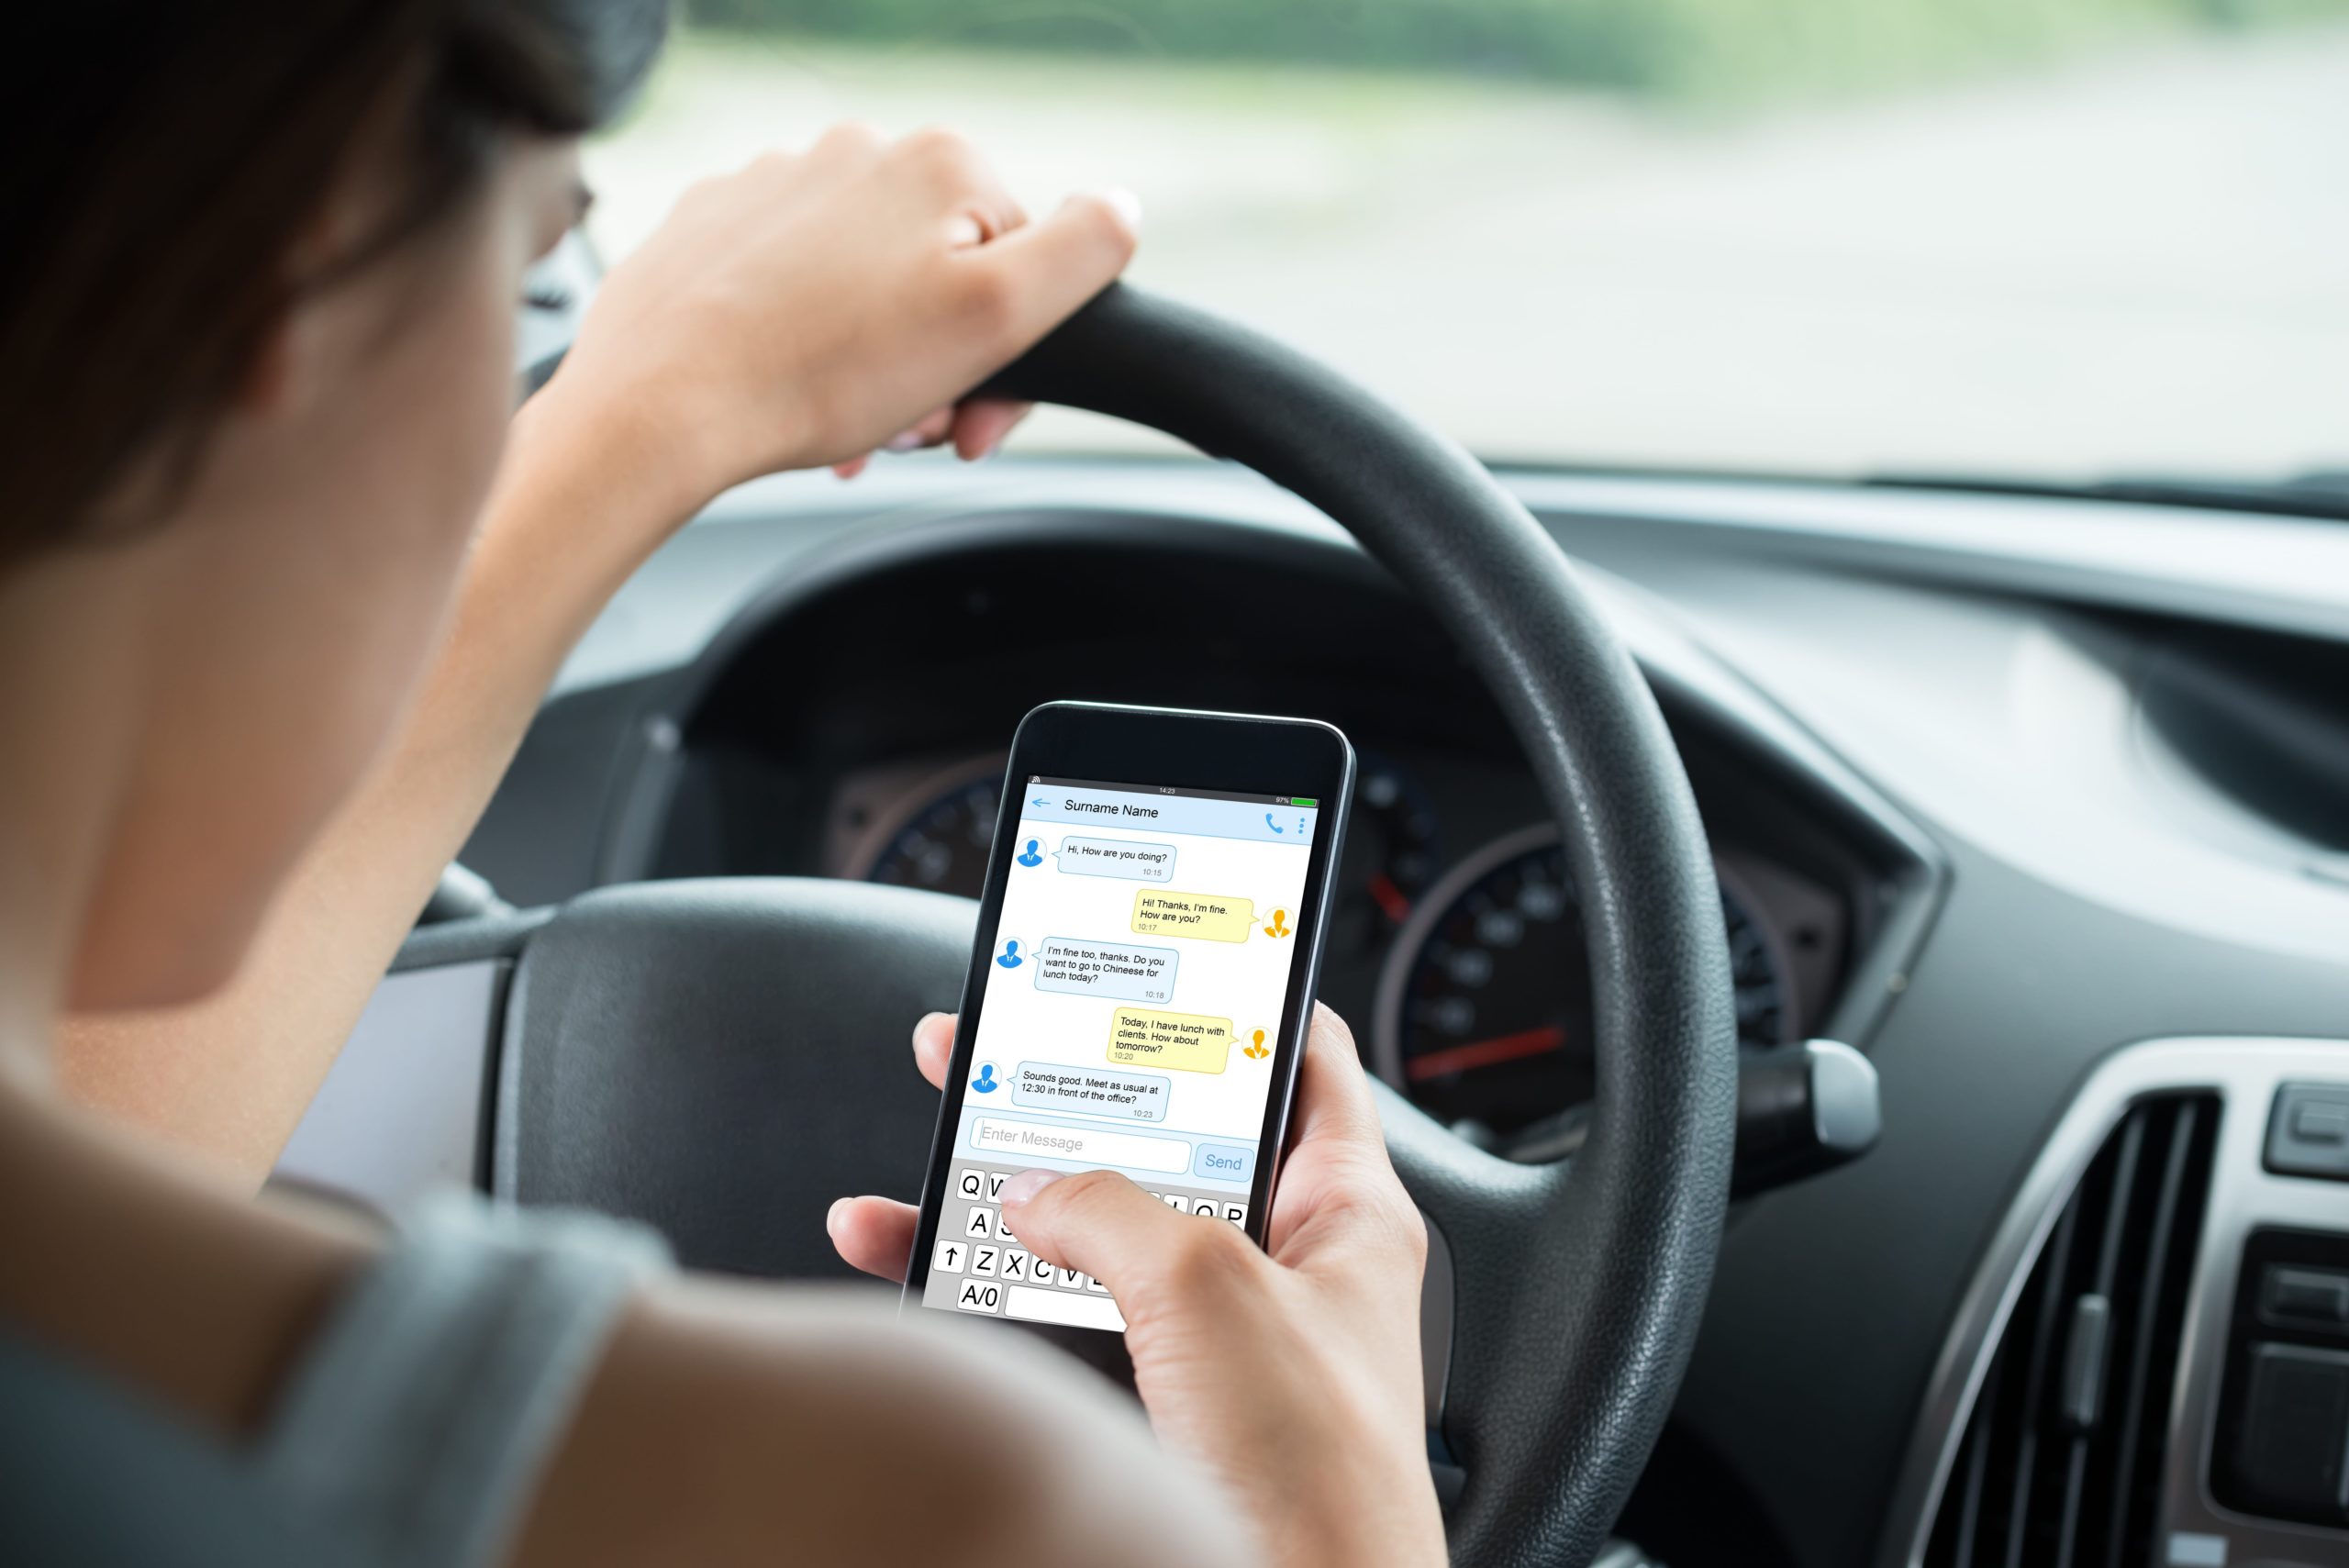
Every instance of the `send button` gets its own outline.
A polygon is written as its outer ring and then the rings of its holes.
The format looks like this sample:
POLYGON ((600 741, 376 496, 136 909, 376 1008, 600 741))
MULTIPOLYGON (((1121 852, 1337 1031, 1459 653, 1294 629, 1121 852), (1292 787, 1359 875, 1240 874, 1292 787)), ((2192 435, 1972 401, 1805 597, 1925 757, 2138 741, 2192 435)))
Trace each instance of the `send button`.
POLYGON ((1202 1144, 1197 1149, 1194 1164, 1194 1173, 1201 1177, 1233 1182, 1245 1182, 1252 1178, 1255 1151, 1251 1148, 1230 1145, 1202 1144))

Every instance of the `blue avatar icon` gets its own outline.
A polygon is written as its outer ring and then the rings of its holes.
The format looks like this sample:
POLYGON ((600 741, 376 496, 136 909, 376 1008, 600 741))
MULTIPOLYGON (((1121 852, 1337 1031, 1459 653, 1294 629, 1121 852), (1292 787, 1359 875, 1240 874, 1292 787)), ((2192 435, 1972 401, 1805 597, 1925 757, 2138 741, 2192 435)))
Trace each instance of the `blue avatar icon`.
POLYGON ((982 1062, 980 1066, 978 1076, 973 1081, 970 1086, 973 1092, 980 1094, 993 1093, 1002 1085, 995 1077, 996 1066, 991 1062, 982 1062))
POLYGON ((1016 857, 1018 863, 1025 867, 1033 867, 1040 864, 1043 857, 1039 851, 1039 840, 1031 839, 1027 841, 1024 851, 1016 857))
POLYGON ((998 965, 1007 969, 1019 967, 1024 961, 1019 951, 1019 944, 1017 940, 1008 940, 1005 943, 1003 951, 995 961, 998 965))

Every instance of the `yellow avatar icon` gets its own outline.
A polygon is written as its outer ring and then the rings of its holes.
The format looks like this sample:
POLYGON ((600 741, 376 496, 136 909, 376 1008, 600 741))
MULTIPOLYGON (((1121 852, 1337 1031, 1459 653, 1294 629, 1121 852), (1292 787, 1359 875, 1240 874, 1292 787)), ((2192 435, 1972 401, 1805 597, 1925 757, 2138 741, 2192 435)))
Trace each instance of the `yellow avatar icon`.
POLYGON ((1261 1060, 1271 1054, 1271 1049, 1264 1044, 1265 1031, 1260 1028, 1252 1031, 1252 1042, 1243 1049, 1243 1054, 1251 1059, 1261 1060))
POLYGON ((1273 913, 1273 919, 1264 929, 1266 935, 1276 938, 1285 937, 1291 934, 1291 929, 1286 924, 1286 909, 1276 907, 1273 913))

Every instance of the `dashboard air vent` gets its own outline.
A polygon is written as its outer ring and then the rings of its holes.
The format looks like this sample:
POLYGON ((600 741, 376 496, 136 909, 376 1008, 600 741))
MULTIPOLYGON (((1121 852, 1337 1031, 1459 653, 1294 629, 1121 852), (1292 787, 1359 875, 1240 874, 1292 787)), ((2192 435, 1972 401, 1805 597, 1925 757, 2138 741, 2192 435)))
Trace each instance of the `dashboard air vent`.
POLYGON ((2153 1562, 2169 1412, 2217 1127, 2220 1103, 2212 1095, 2181 1095, 2139 1100, 2099 1151, 2049 1233, 1992 1356, 1942 1495, 1923 1560, 1925 1568, 2132 1568, 2153 1562))

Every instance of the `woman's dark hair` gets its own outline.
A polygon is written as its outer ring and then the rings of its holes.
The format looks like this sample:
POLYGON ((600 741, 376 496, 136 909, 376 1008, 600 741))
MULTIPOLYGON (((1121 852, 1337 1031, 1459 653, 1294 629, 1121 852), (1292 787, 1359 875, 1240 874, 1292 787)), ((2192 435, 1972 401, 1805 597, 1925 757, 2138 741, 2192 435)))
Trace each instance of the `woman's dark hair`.
POLYGON ((157 459, 184 474, 273 325, 308 282, 287 275, 291 258, 365 135, 388 126, 403 150, 395 216, 345 264, 381 255, 462 201, 513 134, 576 135, 607 121, 643 77, 664 35, 669 0, 34 0, 13 20, 0 103, 0 567, 90 529, 96 505, 134 464, 157 459))

